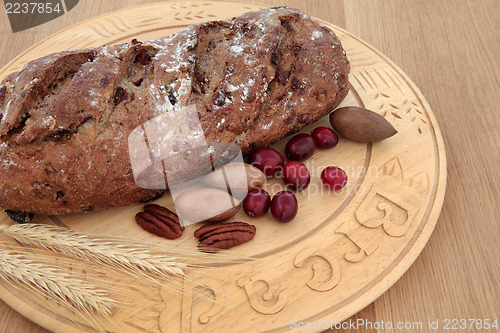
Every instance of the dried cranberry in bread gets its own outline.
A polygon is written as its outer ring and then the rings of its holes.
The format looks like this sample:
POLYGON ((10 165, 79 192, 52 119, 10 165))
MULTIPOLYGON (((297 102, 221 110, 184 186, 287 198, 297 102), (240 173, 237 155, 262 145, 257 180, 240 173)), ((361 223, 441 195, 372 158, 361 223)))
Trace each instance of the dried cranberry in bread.
POLYGON ((20 71, 9 75, 0 85, 0 207, 14 211, 48 215, 97 210, 126 205, 156 196, 163 191, 138 188, 134 181, 127 143, 128 135, 141 124, 166 112, 174 112, 177 106, 196 105, 207 141, 234 142, 245 152, 274 142, 323 117, 339 104, 347 94, 349 63, 339 41, 332 31, 296 9, 274 8, 246 13, 236 18, 192 25, 171 36, 152 41, 128 43, 53 54, 30 62, 20 71))

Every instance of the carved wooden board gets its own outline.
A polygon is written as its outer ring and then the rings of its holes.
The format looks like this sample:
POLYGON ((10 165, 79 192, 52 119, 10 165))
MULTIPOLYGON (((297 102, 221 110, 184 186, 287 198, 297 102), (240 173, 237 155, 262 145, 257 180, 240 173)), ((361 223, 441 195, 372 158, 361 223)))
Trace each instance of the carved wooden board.
MULTIPOLYGON (((314 322, 326 319, 336 322, 349 317, 376 299, 401 277, 420 253, 435 226, 443 201, 446 179, 446 162, 442 137, 429 105, 413 82, 395 65, 371 46, 338 27, 326 23, 340 37, 352 66, 350 77, 351 90, 343 105, 363 106, 382 114, 400 133, 378 144, 363 144, 342 140, 333 150, 317 151, 307 163, 312 175, 310 191, 298 194, 299 213, 296 219, 287 224, 276 223, 269 215, 252 221, 240 211, 232 220, 242 220, 257 225, 255 240, 230 250, 234 253, 259 258, 255 262, 226 266, 206 272, 188 271, 188 275, 204 283, 213 295, 210 299, 200 300, 191 293, 175 296, 165 288, 154 288, 141 284, 129 286, 133 299, 124 299, 125 307, 111 315, 114 323, 105 327, 112 332, 232 332, 258 331, 275 332, 290 331, 290 320, 314 322), (321 189, 319 177, 321 170, 328 165, 338 165, 348 172, 349 180, 346 190, 337 194, 329 193, 321 189)), ((125 9, 94 18, 61 31, 29 49, 0 70, 0 78, 20 69, 27 61, 53 52, 129 41, 133 38, 148 40, 173 33, 190 24, 209 20, 226 18, 265 7, 256 4, 196 1, 160 3, 125 9)), ((133 217, 143 206, 139 204, 95 213, 53 217, 36 217, 37 222, 70 226, 74 229, 104 234, 116 234, 163 245, 184 244, 196 248, 196 242, 192 234, 197 226, 189 226, 181 238, 174 241, 164 240, 146 233, 135 224, 133 217)), ((49 329, 58 332, 91 331, 90 326, 70 312, 53 304, 42 301, 30 294, 16 291, 6 285, 0 285, 0 297, 28 318, 49 329)), ((80 261, 68 264, 68 271, 84 271, 80 261)), ((266 185, 271 194, 277 191, 279 180, 273 180, 266 185)), ((316 126, 329 124, 326 118, 304 129, 307 133, 316 126)), ((157 201, 173 209, 169 195, 157 201)), ((0 223, 11 223, 5 214, 0 213, 0 223)), ((275 145, 282 153, 286 139, 275 145)))

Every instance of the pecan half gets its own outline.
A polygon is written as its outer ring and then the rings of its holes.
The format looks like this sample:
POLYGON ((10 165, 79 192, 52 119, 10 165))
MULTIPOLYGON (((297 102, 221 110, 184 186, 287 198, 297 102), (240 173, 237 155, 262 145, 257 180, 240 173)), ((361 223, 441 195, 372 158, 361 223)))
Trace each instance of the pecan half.
POLYGON ((228 249, 252 240, 256 232, 255 226, 242 222, 234 222, 230 223, 223 223, 206 225, 198 229, 194 232, 194 236, 199 239, 199 248, 204 251, 211 251, 221 249, 228 249))
POLYGON ((137 223, 145 230, 158 236, 170 239, 175 239, 181 237, 183 232, 184 228, 180 223, 178 216, 167 208, 154 204, 149 204, 144 207, 144 212, 137 213, 135 217, 137 223))

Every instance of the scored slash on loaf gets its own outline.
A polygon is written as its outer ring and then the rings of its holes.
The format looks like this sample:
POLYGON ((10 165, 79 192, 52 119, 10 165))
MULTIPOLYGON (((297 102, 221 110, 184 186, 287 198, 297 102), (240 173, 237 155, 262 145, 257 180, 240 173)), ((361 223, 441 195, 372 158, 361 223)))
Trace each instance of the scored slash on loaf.
MULTIPOLYGON (((206 142, 234 142, 245 154, 254 148, 268 145, 318 120, 336 107, 348 93, 349 63, 338 39, 332 31, 296 9, 272 8, 247 13, 232 19, 191 25, 174 35, 151 41, 130 43, 57 53, 30 62, 21 71, 13 73, 0 83, 0 207, 14 211, 48 215, 91 211, 132 204, 164 191, 140 188, 134 181, 127 142, 129 134, 146 122, 167 113, 171 121, 165 122, 162 134, 167 148, 175 152, 175 142, 169 141, 168 136, 182 117, 176 110, 188 106, 196 108, 198 118, 192 121, 201 124, 206 142)), ((196 164, 192 163, 190 173, 197 174, 196 164)))

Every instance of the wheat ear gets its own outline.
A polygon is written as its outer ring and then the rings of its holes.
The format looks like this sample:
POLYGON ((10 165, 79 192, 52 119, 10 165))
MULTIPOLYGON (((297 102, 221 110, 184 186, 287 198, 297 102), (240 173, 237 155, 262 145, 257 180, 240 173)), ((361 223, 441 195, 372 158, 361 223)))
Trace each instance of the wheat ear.
POLYGON ((137 243, 128 243, 121 239, 102 238, 97 236, 74 231, 70 229, 61 227, 39 224, 19 224, 8 226, 0 226, 1 231, 23 244, 37 247, 61 253, 70 257, 95 261, 110 265, 114 267, 120 267, 134 271, 143 270, 163 275, 184 275, 183 269, 187 266, 181 262, 176 261, 176 257, 168 257, 155 255, 148 247, 147 244, 141 245, 137 243))
POLYGON ((94 311, 107 317, 116 306, 115 302, 107 296, 105 291, 88 284, 80 279, 72 278, 63 270, 43 264, 41 264, 33 259, 28 259, 25 254, 20 254, 16 251, 0 248, 0 277, 8 283, 12 285, 16 282, 29 288, 38 294, 41 292, 43 295, 52 299, 56 299, 58 303, 72 309, 74 307, 87 313, 91 313, 94 311))

